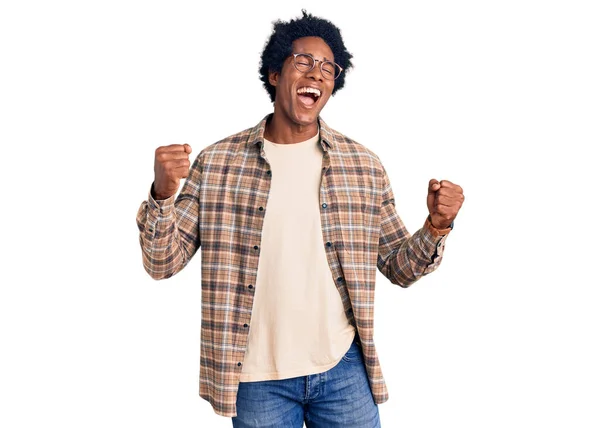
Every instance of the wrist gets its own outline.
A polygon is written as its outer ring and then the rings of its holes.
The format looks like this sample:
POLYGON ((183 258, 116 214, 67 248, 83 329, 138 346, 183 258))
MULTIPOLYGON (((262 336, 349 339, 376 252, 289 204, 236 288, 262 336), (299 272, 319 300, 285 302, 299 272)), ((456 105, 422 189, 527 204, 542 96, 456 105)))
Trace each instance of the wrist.
POLYGON ((154 183, 153 182, 151 189, 151 196, 156 200, 164 200, 168 199, 168 198, 173 195, 168 195, 159 191, 156 191, 154 183))
POLYGON ((451 222, 447 227, 443 227, 439 225, 435 225, 432 220, 431 215, 428 215, 425 224, 435 235, 439 236, 448 234, 453 228, 454 226, 454 221, 451 222))

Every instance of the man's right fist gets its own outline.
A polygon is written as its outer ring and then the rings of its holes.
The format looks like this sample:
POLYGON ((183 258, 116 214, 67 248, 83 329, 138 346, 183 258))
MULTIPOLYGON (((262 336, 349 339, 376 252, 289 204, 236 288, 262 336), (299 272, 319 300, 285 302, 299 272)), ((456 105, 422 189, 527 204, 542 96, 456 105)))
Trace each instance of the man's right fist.
POLYGON ((175 144, 167 146, 163 146, 156 149, 154 169, 155 177, 152 190, 152 195, 155 200, 163 200, 168 198, 175 194, 179 188, 180 180, 188 176, 190 166, 189 155, 193 149, 187 144, 175 144))

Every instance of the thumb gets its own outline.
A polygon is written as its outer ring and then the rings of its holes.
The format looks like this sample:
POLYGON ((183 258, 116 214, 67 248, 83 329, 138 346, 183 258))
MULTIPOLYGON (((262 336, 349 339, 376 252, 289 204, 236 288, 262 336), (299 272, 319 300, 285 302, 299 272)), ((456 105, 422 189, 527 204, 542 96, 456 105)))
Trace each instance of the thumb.
POLYGON ((434 179, 429 180, 428 193, 434 193, 438 191, 441 187, 441 186, 438 180, 434 179))
POLYGON ((441 187, 440 183, 435 179, 431 179, 429 182, 427 200, 427 204, 428 210, 430 214, 432 213, 434 209, 435 195, 436 193, 441 187))
POLYGON ((193 151, 192 150, 191 146, 186 143, 185 145, 184 143, 184 151, 188 154, 189 154, 193 151))

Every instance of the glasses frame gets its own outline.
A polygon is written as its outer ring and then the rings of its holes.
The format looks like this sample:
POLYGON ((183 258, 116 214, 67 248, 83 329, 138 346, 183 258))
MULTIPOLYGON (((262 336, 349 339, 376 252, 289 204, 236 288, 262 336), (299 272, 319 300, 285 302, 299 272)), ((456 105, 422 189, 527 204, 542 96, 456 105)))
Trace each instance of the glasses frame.
POLYGON ((307 53, 292 53, 293 59, 292 61, 295 69, 302 73, 307 73, 313 70, 317 62, 319 62, 319 69, 321 74, 325 79, 330 80, 336 80, 340 76, 344 69, 338 64, 332 61, 325 61, 314 58, 311 54, 307 53), (301 55, 309 57, 312 59, 313 63, 312 67, 307 70, 303 71, 299 69, 296 63, 296 58, 301 55), (325 63, 333 64, 335 69, 339 70, 333 79, 329 78, 323 71, 322 68, 325 63))

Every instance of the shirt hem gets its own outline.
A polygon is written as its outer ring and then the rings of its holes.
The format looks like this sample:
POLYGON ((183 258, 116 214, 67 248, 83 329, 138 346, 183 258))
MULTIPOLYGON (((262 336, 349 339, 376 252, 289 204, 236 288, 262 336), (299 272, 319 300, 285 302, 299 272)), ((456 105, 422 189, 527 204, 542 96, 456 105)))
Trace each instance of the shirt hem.
POLYGON ((304 376, 312 375, 322 373, 334 367, 339 363, 350 347, 354 339, 356 333, 354 332, 349 343, 346 344, 345 351, 337 358, 332 362, 325 365, 312 368, 309 370, 304 369, 286 373, 274 372, 262 374, 261 373, 255 374, 241 374, 239 380, 241 382, 253 382, 260 381, 281 380, 304 376))

